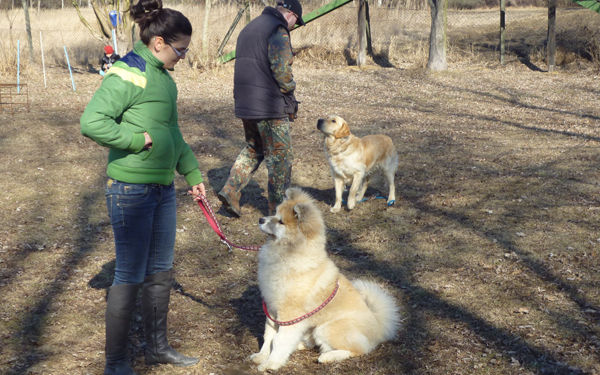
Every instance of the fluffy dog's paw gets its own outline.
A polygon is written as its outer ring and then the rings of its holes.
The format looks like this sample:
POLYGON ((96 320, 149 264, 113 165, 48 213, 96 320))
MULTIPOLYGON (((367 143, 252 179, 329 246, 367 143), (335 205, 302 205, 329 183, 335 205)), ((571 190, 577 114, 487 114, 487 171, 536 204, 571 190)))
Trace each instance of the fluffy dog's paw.
POLYGON ((355 203, 350 203, 350 201, 347 205, 348 210, 350 210, 354 209, 355 205, 355 203))
POLYGON ((331 208, 330 211, 330 212, 334 213, 338 213, 340 211, 341 207, 337 207, 335 206, 331 208))
POLYGON ((285 363, 285 362, 274 361, 272 360, 267 360, 267 361, 259 365, 257 369, 259 371, 276 370, 280 369, 285 363))
POLYGON ((349 358, 351 356, 351 352, 346 350, 334 350, 327 352, 323 353, 319 356, 318 361, 320 363, 327 363, 339 361, 349 358))
POLYGON ((264 362, 268 357, 268 355, 262 355, 259 351, 259 353, 252 354, 249 358, 249 360, 257 364, 260 364, 264 362))

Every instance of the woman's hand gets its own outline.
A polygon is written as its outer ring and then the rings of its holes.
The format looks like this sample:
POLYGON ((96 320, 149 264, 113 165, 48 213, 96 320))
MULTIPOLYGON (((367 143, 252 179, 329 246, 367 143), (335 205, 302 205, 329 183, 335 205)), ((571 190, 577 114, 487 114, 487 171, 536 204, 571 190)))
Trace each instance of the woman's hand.
POLYGON ((205 187, 203 183, 200 183, 200 184, 193 186, 192 185, 192 190, 189 190, 188 193, 192 194, 195 202, 200 201, 200 195, 205 196, 206 194, 205 187))
POLYGON ((144 148, 150 149, 152 146, 152 140, 150 136, 147 132, 144 132, 145 141, 144 148))

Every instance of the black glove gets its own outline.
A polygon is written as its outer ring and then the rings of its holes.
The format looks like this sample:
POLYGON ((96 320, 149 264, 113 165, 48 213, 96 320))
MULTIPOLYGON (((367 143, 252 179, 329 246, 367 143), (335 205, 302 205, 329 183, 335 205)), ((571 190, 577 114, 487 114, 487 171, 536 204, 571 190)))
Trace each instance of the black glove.
POLYGON ((299 104, 300 102, 296 100, 295 101, 295 97, 293 100, 294 108, 294 113, 292 114, 290 114, 290 121, 294 121, 293 120, 298 118, 298 110, 299 104))
POLYGON ((297 118, 298 109, 298 106, 300 102, 297 101, 293 93, 291 93, 284 96, 285 104, 285 113, 289 115, 290 122, 297 118))

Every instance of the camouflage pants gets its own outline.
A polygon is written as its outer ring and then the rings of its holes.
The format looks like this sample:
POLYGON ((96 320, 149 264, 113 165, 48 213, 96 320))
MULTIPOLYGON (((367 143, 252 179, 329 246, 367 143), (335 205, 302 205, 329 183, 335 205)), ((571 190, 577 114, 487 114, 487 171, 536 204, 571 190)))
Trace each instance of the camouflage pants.
POLYGON ((258 120, 242 119, 247 145, 240 153, 231 169, 229 177, 222 191, 239 198, 242 190, 249 182, 262 161, 265 160, 268 171, 268 200, 269 214, 274 214, 277 205, 283 201, 285 190, 290 186, 293 157, 290 135, 290 123, 288 117, 280 119, 258 120))

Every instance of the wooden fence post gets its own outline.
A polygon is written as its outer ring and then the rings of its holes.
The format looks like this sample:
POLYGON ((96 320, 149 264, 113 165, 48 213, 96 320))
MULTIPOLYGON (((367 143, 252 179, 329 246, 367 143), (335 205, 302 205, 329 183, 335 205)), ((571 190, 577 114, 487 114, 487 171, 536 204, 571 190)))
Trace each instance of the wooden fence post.
POLYGON ((505 10, 506 0, 501 0, 500 3, 500 60, 501 64, 505 64, 505 10))
POLYGON ((33 49, 32 40, 31 27, 28 7, 27 0, 22 0, 22 3, 24 14, 26 26, 27 40, 28 40, 29 54, 31 64, 34 64, 33 49))
POLYGON ((371 56, 373 58, 374 56, 372 46, 371 30, 370 19, 369 7, 368 0, 365 0, 366 27, 367 49, 367 54, 371 56))
POLYGON ((361 68, 366 62, 366 49, 367 45, 366 41, 367 37, 366 26, 366 5, 365 7, 366 0, 359 0, 358 5, 358 41, 357 64, 361 68))
POLYGON ((547 44, 548 62, 548 71, 551 72, 555 71, 556 49, 556 34, 555 30, 556 22, 556 0, 548 0, 548 40, 547 44))
POLYGON ((205 3, 205 10, 203 27, 202 36, 202 45, 203 43, 202 50, 203 58, 207 60, 208 62, 208 26, 210 21, 211 1, 212 0, 206 0, 205 3))

